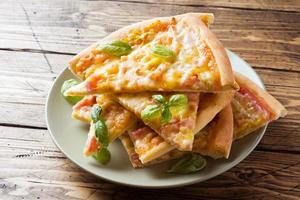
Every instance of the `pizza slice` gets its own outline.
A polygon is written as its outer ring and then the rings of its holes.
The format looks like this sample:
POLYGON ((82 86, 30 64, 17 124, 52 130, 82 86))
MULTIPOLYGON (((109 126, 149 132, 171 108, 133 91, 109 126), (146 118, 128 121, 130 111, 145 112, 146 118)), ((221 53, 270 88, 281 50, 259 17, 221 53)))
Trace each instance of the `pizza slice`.
POLYGON ((231 145, 233 140, 233 115, 230 103, 222 111, 216 115, 212 121, 203 128, 200 132, 196 134, 193 146, 193 152, 200 153, 198 154, 209 156, 216 159, 224 157, 228 158, 231 149, 231 145))
POLYGON ((185 151, 191 151, 193 142, 195 125, 198 103, 199 105, 199 93, 184 93, 180 94, 170 93, 162 93, 158 94, 150 93, 141 93, 137 95, 133 94, 120 94, 116 96, 121 105, 137 115, 144 123, 150 127, 160 135, 165 141, 179 149, 185 151))
POLYGON ((233 111, 234 121, 234 139, 239 139, 254 131, 270 122, 275 120, 286 115, 287 111, 282 104, 278 101, 266 91, 262 89, 249 79, 241 74, 235 73, 235 78, 241 88, 236 92, 236 93, 231 103, 233 111))
POLYGON ((84 98, 75 105, 74 104, 73 110, 72 117, 79 120, 86 122, 90 122, 90 129, 88 134, 88 138, 84 150, 84 154, 88 156, 92 154, 100 148, 101 144, 97 140, 95 133, 94 125, 91 119, 91 110, 94 104, 98 104, 102 108, 102 112, 101 117, 104 120, 108 130, 108 135, 110 143, 130 128, 136 122, 136 118, 134 114, 125 109, 119 104, 113 100, 113 98, 108 95, 91 95, 84 98))
POLYGON ((70 62, 70 70, 84 80, 82 83, 71 88, 66 91, 66 95, 71 96, 82 96, 95 93, 119 92, 128 93, 150 91, 185 91, 196 92, 203 91, 208 92, 215 91, 234 90, 238 87, 234 80, 230 62, 223 46, 213 33, 208 29, 208 25, 213 19, 213 14, 193 13, 169 17, 157 18, 141 22, 121 29, 111 34, 77 55, 70 62))
MULTIPOLYGON (((162 156, 175 149, 175 147, 166 142, 161 136, 148 127, 144 125, 140 125, 138 129, 133 130, 129 130, 128 133, 130 135, 135 147, 136 147, 136 152, 138 152, 139 160, 144 164, 161 157, 162 156)), ((230 103, 234 95, 232 92, 224 92, 207 95, 200 95, 200 99, 198 108, 196 124, 194 134, 198 132, 212 120, 216 114, 220 112, 224 107, 230 103)), ((146 98, 144 96, 139 102, 133 97, 126 100, 126 105, 132 105, 131 110, 134 111, 135 105, 141 105, 142 102, 145 102, 146 98)), ((138 97, 141 98, 141 96, 138 97)))
MULTIPOLYGON (((137 141, 139 140, 133 139, 127 134, 123 134, 123 135, 119 137, 129 157, 129 159, 131 163, 134 168, 142 168, 142 167, 160 163, 178 158, 184 155, 186 153, 177 150, 173 150, 169 152, 167 152, 163 155, 156 158, 148 162, 141 163, 141 159, 144 159, 140 156, 143 154, 138 154, 137 152, 141 153, 141 151, 142 147, 140 146, 138 147, 136 146, 138 142, 137 141)), ((144 148, 146 149, 147 148, 151 149, 150 145, 149 147, 145 146, 144 148)), ((148 144, 154 144, 152 143, 145 143, 148 144)), ((153 133, 157 135, 155 132, 153 133)))

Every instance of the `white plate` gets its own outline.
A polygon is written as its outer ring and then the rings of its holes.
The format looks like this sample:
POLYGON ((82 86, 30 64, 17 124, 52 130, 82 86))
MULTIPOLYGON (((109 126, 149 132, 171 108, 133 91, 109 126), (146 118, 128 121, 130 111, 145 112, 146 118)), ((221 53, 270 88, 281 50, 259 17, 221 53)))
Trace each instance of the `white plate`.
MULTIPOLYGON (((265 131, 266 127, 260 129, 255 134, 251 134, 241 140, 234 142, 229 159, 217 159, 219 160, 208 159, 206 168, 199 173, 186 175, 177 175, 164 173, 170 164, 169 162, 142 169, 133 169, 128 159, 128 157, 120 141, 116 141, 109 146, 112 156, 111 162, 106 166, 101 166, 92 158, 87 158, 83 156, 82 152, 88 132, 88 125, 71 119, 71 115, 72 107, 63 98, 60 93, 60 88, 64 81, 75 76, 66 68, 56 79, 52 87, 47 100, 46 111, 46 119, 48 128, 53 140, 60 150, 71 160, 79 166, 89 172, 99 177, 113 182, 137 187, 158 188, 181 186, 207 180, 224 172, 236 165, 249 155, 260 141, 265 131)), ((256 72, 242 59, 231 51, 227 51, 234 71, 236 71, 246 76, 263 88, 265 87, 256 72)))

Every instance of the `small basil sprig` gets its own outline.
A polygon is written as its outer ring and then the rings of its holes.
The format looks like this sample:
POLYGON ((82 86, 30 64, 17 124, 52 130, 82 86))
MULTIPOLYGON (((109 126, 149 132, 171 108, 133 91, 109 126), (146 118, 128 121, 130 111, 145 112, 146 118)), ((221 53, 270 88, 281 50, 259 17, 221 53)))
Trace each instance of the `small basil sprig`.
POLYGON ((80 101, 83 97, 77 96, 67 96, 64 94, 66 90, 67 91, 70 88, 78 84, 79 84, 76 80, 72 79, 68 79, 70 80, 66 80, 63 84, 61 88, 61 93, 62 95, 65 99, 66 100, 73 105, 80 101))
POLYGON ((170 173, 186 174, 190 173, 194 173, 199 171, 203 169, 206 165, 206 160, 201 155, 193 153, 191 153, 186 155, 182 158, 170 168, 167 172, 170 173))
POLYGON ((106 148, 102 148, 96 152, 93 156, 98 162, 104 165, 108 163, 110 161, 111 155, 108 149, 106 148))
POLYGON ((172 115, 170 111, 170 107, 172 107, 183 106, 187 104, 188 100, 186 95, 182 94, 175 94, 177 95, 172 95, 169 100, 170 101, 166 101, 165 98, 161 95, 153 95, 152 98, 159 104, 153 105, 148 105, 141 113, 141 117, 143 120, 150 121, 154 119, 158 116, 160 115, 162 124, 163 123, 168 123, 172 119, 172 115))
POLYGON ((156 57, 162 58, 164 60, 169 62, 173 62, 176 58, 176 55, 174 51, 168 47, 163 45, 155 45, 152 49, 152 55, 156 57))
POLYGON ((128 55, 132 50, 131 46, 127 43, 123 41, 113 41, 111 42, 103 45, 99 45, 96 49, 101 51, 105 53, 116 57, 120 57, 126 55, 128 55))
POLYGON ((107 164, 110 160, 111 155, 110 154, 109 150, 107 149, 108 147, 109 142, 108 131, 107 127, 103 119, 101 119, 102 108, 97 104, 93 106, 91 112, 91 116, 95 130, 95 135, 99 143, 101 143, 101 147, 93 156, 96 160, 102 164, 107 164))
POLYGON ((102 112, 102 108, 98 105, 96 104, 92 107, 91 114, 91 118, 94 123, 95 123, 100 120, 100 116, 102 112))

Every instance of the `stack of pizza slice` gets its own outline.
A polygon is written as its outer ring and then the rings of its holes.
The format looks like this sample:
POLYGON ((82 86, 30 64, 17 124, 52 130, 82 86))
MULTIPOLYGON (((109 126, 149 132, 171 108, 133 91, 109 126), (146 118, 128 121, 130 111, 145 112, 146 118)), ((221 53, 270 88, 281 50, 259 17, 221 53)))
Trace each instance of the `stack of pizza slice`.
MULTIPOLYGON (((108 153, 107 146, 116 139, 120 139, 128 154, 133 167, 141 167, 192 154, 208 156, 215 158, 228 158, 233 140, 241 138, 270 122, 286 114, 285 108, 273 97, 247 78, 237 73, 233 73, 229 59, 223 46, 213 33, 208 28, 213 21, 213 15, 204 13, 190 13, 171 17, 157 18, 130 25, 115 32, 89 47, 74 57, 70 62, 70 70, 83 81, 67 89, 63 94, 67 99, 84 97, 73 106, 72 118, 90 123, 90 128, 84 150, 86 157, 92 155, 102 163, 107 163, 108 153)), ((186 163, 191 161, 182 160, 186 163)))

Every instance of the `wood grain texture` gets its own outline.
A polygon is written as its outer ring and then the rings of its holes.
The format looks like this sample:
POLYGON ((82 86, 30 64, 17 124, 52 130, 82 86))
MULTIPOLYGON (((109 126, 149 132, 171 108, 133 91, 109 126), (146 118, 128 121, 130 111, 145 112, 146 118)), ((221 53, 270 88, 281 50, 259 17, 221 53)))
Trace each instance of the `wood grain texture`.
POLYGON ((214 12, 216 20, 211 28, 224 44, 228 48, 233 50, 241 55, 251 64, 257 67, 265 67, 277 69, 300 71, 297 65, 297 58, 300 52, 299 39, 300 13, 290 12, 266 12, 262 10, 233 9, 227 8, 187 6, 164 4, 163 5, 138 3, 109 1, 73 1, 67 0, 61 1, 55 0, 51 1, 43 0, 32 3, 29 1, 22 1, 0 4, 0 10, 2 14, 0 22, 0 48, 29 49, 35 49, 55 52, 74 53, 78 52, 87 46, 111 32, 121 27, 141 20, 148 19, 153 17, 173 15, 188 12, 214 12))
POLYGON ((9 0, 0 2, 0 150, 0 199, 299 199, 300 191, 300 67, 300 2, 296 0, 283 1, 261 0, 240 0, 236 1, 220 0, 216 1, 176 0, 147 1, 133 0, 105 1, 38 0, 18 1, 9 0), (253 66, 266 84, 267 90, 284 104, 289 112, 287 117, 270 124, 264 137, 256 149, 248 158, 228 172, 206 182, 176 189, 150 190, 130 188, 103 181, 78 168, 62 154, 52 142, 47 131, 44 116, 45 101, 52 83, 71 57, 85 47, 120 27, 145 19, 160 16, 179 14, 186 12, 214 12, 215 22, 212 29, 226 47, 237 53, 253 66))
MULTIPOLYGON (((275 1, 271 0, 241 0, 237 1, 225 0, 215 0, 217 1, 204 0, 198 1, 200 0, 159 0, 159 4, 175 5, 190 6, 198 7, 200 6, 211 7, 239 9, 251 9, 269 11, 290 11, 299 12, 300 8, 299 1, 295 0, 279 0, 275 1)), ((127 2, 148 3, 157 4, 156 0, 119 0, 122 1, 127 2)))
POLYGON ((41 130, 5 127, 1 127, 0 132, 0 145, 1 149, 0 156, 0 184, 1 198, 8 199, 34 199, 38 198, 43 199, 99 199, 103 198, 112 199, 180 199, 184 198, 191 199, 203 198, 216 199, 238 199, 261 198, 267 197, 277 199, 297 199, 300 191, 299 185, 300 179, 300 154, 286 156, 284 153, 279 153, 258 151, 254 151, 248 158, 228 172, 206 182, 175 189, 155 190, 135 189, 109 183, 96 178, 88 173, 80 169, 64 157, 62 153, 54 146, 46 130, 41 130))

